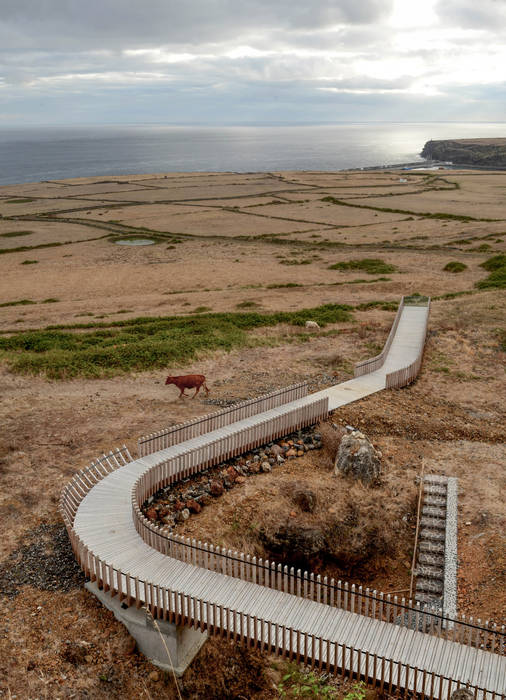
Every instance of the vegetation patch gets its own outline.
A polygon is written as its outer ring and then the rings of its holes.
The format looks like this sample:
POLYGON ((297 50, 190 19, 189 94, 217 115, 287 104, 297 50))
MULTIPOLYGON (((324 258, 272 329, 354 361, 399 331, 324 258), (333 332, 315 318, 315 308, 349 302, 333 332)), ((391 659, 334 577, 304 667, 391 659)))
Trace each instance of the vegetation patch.
POLYGON ((0 237, 9 238, 31 235, 34 232, 30 231, 10 231, 12 232, 8 232, 2 233, 1 232, 0 237))
POLYGON ((373 274, 385 274, 394 272, 398 269, 394 265, 387 263, 380 259, 374 258, 365 258, 360 260, 354 260, 338 262, 328 267, 328 269, 345 271, 352 270, 360 270, 372 275, 373 274))
POLYGON ((6 200, 5 204, 16 204, 29 203, 37 200, 33 198, 16 198, 14 199, 6 200))
POLYGON ((27 260, 29 259, 22 261, 21 264, 24 265, 36 264, 40 261, 36 260, 27 260))
POLYGON ((311 264, 312 260, 308 259, 297 260, 293 259, 289 259, 289 260, 285 259, 280 261, 280 264, 285 265, 306 265, 311 264))
MULTIPOLYGON (((54 242, 52 243, 43 244, 32 246, 19 246, 14 248, 0 249, 0 255, 3 254, 31 251, 31 250, 47 248, 57 247, 65 244, 61 242, 54 242)), ((75 242, 73 241, 67 241, 66 244, 75 242)))
POLYGON ((36 302, 32 300, 28 299, 23 299, 15 301, 0 303, 0 308, 5 307, 15 306, 28 305, 36 304, 36 302))
POLYGON ((443 271, 446 271, 454 273, 458 273, 462 272, 467 269, 467 265, 461 262, 457 261, 450 261, 444 266, 443 271))
POLYGON ((7 360, 12 372, 28 374, 43 374, 52 379, 62 379, 80 376, 94 377, 114 375, 132 371, 141 371, 185 363, 200 354, 217 350, 229 351, 233 348, 258 343, 247 332, 259 328, 285 323, 302 327, 307 320, 315 320, 321 326, 331 323, 343 322, 351 319, 351 306, 327 304, 322 306, 291 312, 279 312, 264 314, 258 312, 236 313, 199 313, 183 317, 178 316, 126 319, 105 323, 75 324, 67 326, 50 326, 45 329, 16 333, 0 338, 0 356, 7 360))
POLYGON ((429 298, 428 296, 422 295, 418 293, 414 293, 411 295, 404 297, 404 304, 411 306, 425 306, 428 304, 429 298))
POLYGON ((481 280, 475 284, 476 287, 481 289, 496 288, 506 288, 506 254, 498 254, 481 263, 481 266, 490 273, 485 279, 481 280))
POLYGON ((275 283, 267 285, 266 289, 275 289, 288 288, 292 288, 303 287, 304 285, 297 283, 290 282, 288 283, 275 283))
POLYGON ((253 308, 257 308, 261 306, 259 303, 251 300, 246 300, 237 304, 236 303, 236 308, 242 309, 253 308))
POLYGON ((388 213, 393 213, 413 215, 423 218, 446 220, 455 220, 464 222, 473 221, 496 221, 495 219, 481 218, 477 218, 465 215, 461 215, 439 212, 418 212, 394 208, 380 207, 376 206, 355 204, 341 200, 331 196, 323 197, 321 201, 327 202, 342 206, 367 209, 388 213))
POLYGON ((373 301, 361 303, 356 306, 356 310, 361 311, 365 311, 374 308, 378 308, 382 310, 389 311, 397 311, 398 307, 398 303, 390 301, 373 301))

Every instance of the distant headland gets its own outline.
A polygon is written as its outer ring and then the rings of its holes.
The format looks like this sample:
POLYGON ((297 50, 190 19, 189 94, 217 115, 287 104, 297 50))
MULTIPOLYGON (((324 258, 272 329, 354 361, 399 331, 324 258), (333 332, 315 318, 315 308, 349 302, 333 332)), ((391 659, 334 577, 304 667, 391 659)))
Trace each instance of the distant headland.
POLYGON ((506 138, 477 138, 475 139, 437 140, 431 140, 426 143, 421 153, 421 157, 435 161, 449 161, 453 164, 506 169, 506 138))

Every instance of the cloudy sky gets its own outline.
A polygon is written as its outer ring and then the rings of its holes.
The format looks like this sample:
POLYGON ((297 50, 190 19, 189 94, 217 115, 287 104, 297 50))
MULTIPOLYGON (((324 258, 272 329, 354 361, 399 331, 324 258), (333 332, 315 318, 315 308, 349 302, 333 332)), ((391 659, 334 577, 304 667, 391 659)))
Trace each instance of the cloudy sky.
POLYGON ((142 0, 0 0, 0 125, 58 123, 227 123, 364 121, 377 120, 416 121, 438 120, 506 121, 506 0, 142 0))

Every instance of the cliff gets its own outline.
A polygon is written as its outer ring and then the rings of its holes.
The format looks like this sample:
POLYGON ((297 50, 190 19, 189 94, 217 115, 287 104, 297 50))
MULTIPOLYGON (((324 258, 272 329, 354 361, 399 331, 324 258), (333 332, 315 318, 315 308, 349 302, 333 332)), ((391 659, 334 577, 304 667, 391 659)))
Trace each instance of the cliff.
POLYGON ((450 161, 455 164, 483 166, 502 168, 506 168, 506 138, 483 138, 481 139, 437 140, 431 140, 426 143, 421 153, 421 157, 433 160, 450 161))

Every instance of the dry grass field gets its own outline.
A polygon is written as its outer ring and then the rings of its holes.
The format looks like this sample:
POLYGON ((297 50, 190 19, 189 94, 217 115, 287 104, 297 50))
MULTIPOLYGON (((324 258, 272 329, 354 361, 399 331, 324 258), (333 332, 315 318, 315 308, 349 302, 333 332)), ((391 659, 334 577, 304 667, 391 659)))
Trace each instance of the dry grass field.
MULTIPOLYGON (((94 178, 0 187, 0 383, 1 387, 0 482, 1 539, 0 544, 0 698, 177 698, 171 679, 159 673, 133 648, 123 627, 84 590, 57 509, 60 490, 70 477, 98 454, 125 443, 134 451, 137 436, 215 409, 204 397, 179 402, 176 388, 164 386, 165 374, 205 373, 213 401, 245 398, 307 378, 315 388, 352 377, 353 363, 377 352, 385 341, 401 295, 419 292, 433 298, 425 356, 419 379, 410 387, 374 395, 336 411, 333 422, 360 427, 382 451, 387 493, 406 500, 399 512, 411 513, 415 477, 422 470, 459 476, 459 611, 500 622, 505 602, 504 362, 505 358, 504 288, 475 286, 490 274, 481 264, 506 252, 505 172, 440 171, 239 174, 191 173, 94 178), (320 332, 307 332, 300 323, 304 309, 327 321, 320 332), (121 246, 116 239, 151 238, 153 245, 121 246), (447 263, 463 263, 462 272, 444 270, 447 263), (351 262, 354 269, 328 269, 332 265, 351 262)), ((327 516, 334 481, 319 452, 313 452, 231 490, 185 524, 185 533, 231 546, 256 547, 247 537, 250 518, 286 517, 283 492, 291 479, 305 480, 322 493, 320 517, 327 516)), ((275 698, 284 664, 212 640, 181 681, 183 698, 275 698)), ((400 550, 363 573, 369 585, 386 591, 407 589, 414 532, 410 519, 399 523, 400 550)), ((359 580, 342 565, 330 573, 359 580)))

